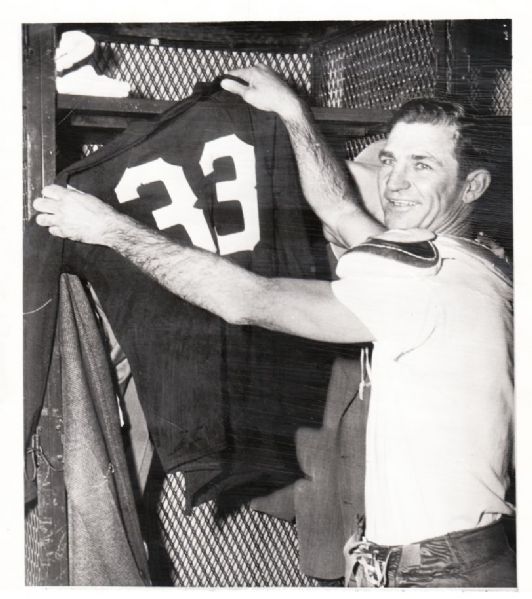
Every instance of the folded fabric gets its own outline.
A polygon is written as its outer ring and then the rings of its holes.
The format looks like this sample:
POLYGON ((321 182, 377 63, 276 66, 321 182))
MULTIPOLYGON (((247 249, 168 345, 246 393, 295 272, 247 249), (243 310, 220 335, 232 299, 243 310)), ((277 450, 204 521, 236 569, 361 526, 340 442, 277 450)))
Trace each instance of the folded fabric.
POLYGON ((92 66, 86 65, 77 70, 56 78, 56 88, 58 93, 74 95, 83 95, 107 97, 127 97, 131 86, 125 81, 116 80, 106 76, 97 74, 92 66))
POLYGON ((88 35, 81 31, 67 31, 62 34, 60 41, 55 53, 55 57, 56 71, 61 72, 70 68, 90 55, 94 51, 95 45, 95 41, 88 35))

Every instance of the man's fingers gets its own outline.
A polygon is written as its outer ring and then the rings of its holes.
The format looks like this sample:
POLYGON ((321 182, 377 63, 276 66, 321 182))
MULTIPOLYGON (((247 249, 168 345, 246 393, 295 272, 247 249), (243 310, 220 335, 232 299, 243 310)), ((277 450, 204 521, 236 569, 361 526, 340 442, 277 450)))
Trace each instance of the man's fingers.
POLYGON ((37 224, 41 226, 48 227, 53 226, 55 223, 55 216, 48 214, 38 214, 35 219, 37 224))
POLYGON ((55 215, 47 214, 38 214, 35 220, 38 225, 44 227, 48 227, 48 232, 52 235, 56 237, 64 238, 65 236, 59 225, 57 223, 57 218, 55 215))
POLYGON ((54 184, 44 186, 41 192, 42 197, 36 198, 33 203, 33 207, 37 210, 41 212, 55 213, 58 209, 61 203, 61 201, 65 199, 65 194, 69 193, 64 187, 54 184))
POLYGON ((238 78, 249 83, 251 77, 252 79, 253 71, 255 70, 256 66, 250 67, 235 69, 226 72, 221 76, 224 77, 229 76, 238 78))
POLYGON ((46 197, 40 197, 35 199, 33 203, 33 207, 38 211, 52 214, 55 213, 58 207, 58 200, 46 197))
POLYGON ((223 78, 220 83, 220 86, 227 91, 234 93, 243 97, 246 92, 249 88, 248 85, 240 83, 234 80, 226 78, 223 78))
POLYGON ((42 195, 47 198, 54 199, 60 199, 64 194, 66 190, 63 186, 58 185, 54 184, 46 185, 42 190, 42 195))
POLYGON ((250 82, 246 79, 245 78, 236 76, 229 73, 225 73, 221 76, 221 80, 226 79, 230 80, 234 80, 237 83, 239 83, 246 86, 249 86, 250 82))
POLYGON ((48 230, 51 235, 58 237, 64 238, 65 236, 62 232, 58 226, 50 226, 48 230))

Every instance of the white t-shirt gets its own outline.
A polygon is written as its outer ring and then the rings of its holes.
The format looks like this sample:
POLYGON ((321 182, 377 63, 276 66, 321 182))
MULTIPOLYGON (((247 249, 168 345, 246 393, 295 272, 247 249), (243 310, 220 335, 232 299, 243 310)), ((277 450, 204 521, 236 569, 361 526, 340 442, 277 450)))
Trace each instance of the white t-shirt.
POLYGON ((332 283, 333 292, 371 331, 375 339, 372 363, 371 394, 367 434, 366 511, 368 540, 385 545, 408 544, 450 532, 484 525, 514 510, 504 500, 508 483, 507 472, 513 422, 513 354, 512 283, 498 272, 491 261, 483 258, 461 241, 439 236, 434 242, 441 259, 435 267, 423 268, 355 250, 341 256, 337 269, 339 280, 332 283))

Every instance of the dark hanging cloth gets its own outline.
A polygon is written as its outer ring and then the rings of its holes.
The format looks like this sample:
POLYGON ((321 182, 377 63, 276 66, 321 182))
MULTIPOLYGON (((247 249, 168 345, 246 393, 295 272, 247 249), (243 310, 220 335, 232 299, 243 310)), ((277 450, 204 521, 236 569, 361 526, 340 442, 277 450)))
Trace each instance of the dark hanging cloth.
POLYGON ((54 374, 60 377, 63 400, 64 444, 64 473, 67 498, 69 565, 69 585, 121 586, 149 584, 147 561, 125 458, 117 406, 107 355, 92 307, 78 277, 63 274, 60 286, 60 302, 56 341, 59 345, 60 367, 54 374))
MULTIPOLYGON (((189 505, 215 497, 227 508, 296 480, 301 474, 294 446, 295 431, 300 425, 320 427, 333 353, 330 346, 251 327, 230 326, 209 313, 176 298, 108 248, 66 242, 64 268, 90 282, 129 361, 152 438, 165 471, 183 470, 186 474, 189 505)), ((57 180, 97 196, 112 206, 181 243, 201 245, 260 275, 311 278, 327 277, 327 259, 320 225, 306 204, 299 186, 297 169, 286 130, 275 114, 254 110, 238 97, 208 85, 162 114, 156 121, 136 122, 103 149, 66 169, 57 180)))

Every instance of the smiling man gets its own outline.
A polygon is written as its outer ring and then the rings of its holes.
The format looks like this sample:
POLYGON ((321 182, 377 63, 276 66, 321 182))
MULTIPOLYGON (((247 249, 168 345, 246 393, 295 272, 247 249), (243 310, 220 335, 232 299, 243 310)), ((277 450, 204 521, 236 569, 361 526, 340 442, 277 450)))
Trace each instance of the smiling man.
POLYGON ((474 140, 464 135, 465 121, 463 109, 455 105, 427 100, 416 100, 407 103, 398 111, 391 123, 390 133, 385 146, 380 153, 380 159, 383 166, 379 174, 379 187, 385 223, 388 228, 406 229, 416 227, 453 235, 463 235, 468 233, 472 203, 480 197, 490 184, 490 174, 478 155, 474 161, 474 140))
POLYGON ((287 127, 298 163, 300 179, 307 200, 323 222, 325 234, 340 256, 335 282, 264 278, 254 275, 209 252, 176 244, 90 196, 54 185, 43 189, 43 197, 35 200, 39 223, 56 236, 111 247, 175 294, 235 324, 249 324, 330 342, 374 342, 371 376, 372 395, 368 420, 365 494, 367 523, 364 540, 346 543, 346 583, 367 586, 515 587, 515 557, 507 542, 500 516, 514 513, 506 498, 513 418, 512 285, 505 263, 486 249, 467 239, 473 202, 479 200, 491 181, 489 171, 475 144, 476 128, 458 105, 430 100, 412 100, 397 112, 380 155, 378 186, 385 222, 377 222, 364 207, 350 177, 329 150, 313 124, 308 109, 274 72, 259 65, 230 73, 244 81, 224 80, 222 85, 259 109, 277 112, 287 127))

